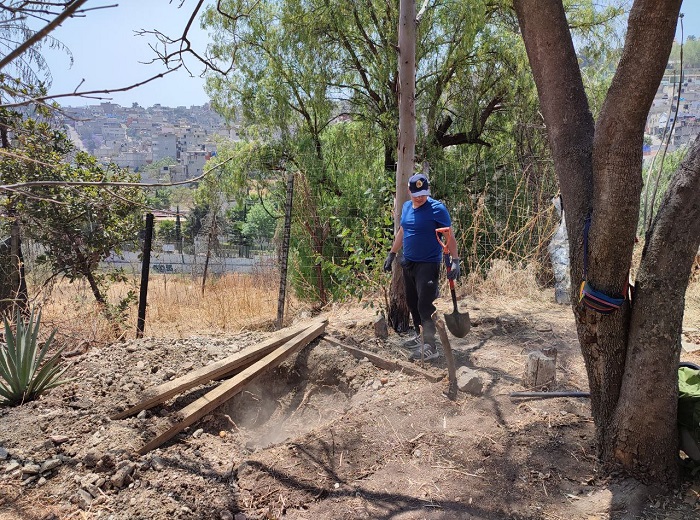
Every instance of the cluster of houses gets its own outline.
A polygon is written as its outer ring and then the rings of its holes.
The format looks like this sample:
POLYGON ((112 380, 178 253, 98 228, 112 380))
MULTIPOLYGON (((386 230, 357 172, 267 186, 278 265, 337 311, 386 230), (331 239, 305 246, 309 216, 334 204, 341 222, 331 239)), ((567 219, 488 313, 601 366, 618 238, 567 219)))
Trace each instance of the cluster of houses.
POLYGON ((239 140, 239 126, 229 124, 208 105, 170 108, 157 104, 145 109, 135 103, 129 108, 112 103, 104 102, 97 105, 66 108, 64 124, 71 138, 79 148, 88 151, 102 162, 112 162, 140 173, 144 182, 160 180, 180 181, 198 176, 203 172, 204 164, 217 151, 216 135, 232 140, 239 140), (158 161, 163 167, 154 174, 157 178, 149 178, 143 167, 158 161))
MULTIPOLYGON (((103 162, 111 162, 141 173, 143 182, 159 180, 181 181, 201 175, 207 160, 217 151, 217 135, 234 141, 239 139, 240 126, 229 124, 208 105, 170 108, 157 104, 145 109, 136 103, 130 107, 104 102, 97 105, 66 108, 64 124, 69 134, 78 147, 86 150, 103 162), (150 175, 158 178, 150 178, 144 167, 157 161, 162 166, 150 175)), ((647 136, 644 148, 645 161, 662 151, 671 152, 691 142, 700 132, 700 68, 684 68, 681 74, 677 64, 670 62, 656 95, 648 116, 645 132, 647 136)))
POLYGON ((644 148, 644 154, 645 160, 654 156, 668 147, 668 152, 672 152, 690 143, 700 132, 700 68, 684 68, 681 74, 679 69, 674 68, 674 64, 670 63, 660 85, 649 113, 645 132, 648 138, 644 148))

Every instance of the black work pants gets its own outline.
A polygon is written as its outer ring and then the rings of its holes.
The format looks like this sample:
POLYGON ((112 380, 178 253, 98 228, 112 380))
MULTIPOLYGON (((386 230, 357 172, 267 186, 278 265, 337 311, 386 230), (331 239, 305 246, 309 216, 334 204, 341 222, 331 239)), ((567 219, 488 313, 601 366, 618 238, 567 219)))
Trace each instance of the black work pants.
POLYGON ((402 264, 407 304, 411 313, 416 332, 420 334, 420 327, 423 326, 423 341, 435 347, 435 325, 431 317, 436 309, 433 302, 438 296, 439 283, 440 263, 428 262, 413 262, 405 260, 402 264))

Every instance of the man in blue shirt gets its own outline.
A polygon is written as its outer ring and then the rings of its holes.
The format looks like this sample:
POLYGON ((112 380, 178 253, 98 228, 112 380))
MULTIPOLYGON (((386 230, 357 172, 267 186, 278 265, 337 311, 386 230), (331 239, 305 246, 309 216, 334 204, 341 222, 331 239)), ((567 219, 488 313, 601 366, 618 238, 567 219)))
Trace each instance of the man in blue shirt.
MULTIPOLYGON (((411 199, 403 204, 400 226, 384 265, 384 271, 391 271, 393 262, 399 250, 403 247, 403 259, 401 263, 403 271, 407 305, 411 312, 413 323, 418 334, 423 327, 423 344, 419 341, 410 359, 436 359, 439 355, 436 346, 435 335, 436 331, 432 316, 436 309, 433 303, 438 294, 439 277, 443 248, 437 239, 435 230, 439 228, 451 228, 451 218, 447 209, 443 203, 430 197, 430 187, 427 175, 417 174, 410 177, 408 185, 411 199)), ((457 244, 453 233, 449 233, 447 244, 452 261, 448 275, 449 279, 456 279, 460 273, 460 269, 457 244)))

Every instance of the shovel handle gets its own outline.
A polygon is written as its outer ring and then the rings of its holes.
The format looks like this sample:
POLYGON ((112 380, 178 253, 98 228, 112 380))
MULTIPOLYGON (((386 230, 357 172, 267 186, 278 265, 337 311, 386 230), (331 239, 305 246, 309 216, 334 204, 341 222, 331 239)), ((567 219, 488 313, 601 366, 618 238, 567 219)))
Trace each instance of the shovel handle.
POLYGON ((451 232, 451 228, 447 227, 435 229, 436 237, 443 249, 443 254, 447 272, 452 300, 455 312, 458 311, 454 280, 449 278, 449 274, 451 271, 451 256, 449 252, 448 242, 451 232))
MULTIPOLYGON (((457 312, 458 308, 455 288, 455 284, 453 279, 448 279, 449 281, 450 290, 453 304, 454 308, 454 311, 457 312)), ((450 266, 448 264, 447 269, 448 276, 451 270, 450 266)))

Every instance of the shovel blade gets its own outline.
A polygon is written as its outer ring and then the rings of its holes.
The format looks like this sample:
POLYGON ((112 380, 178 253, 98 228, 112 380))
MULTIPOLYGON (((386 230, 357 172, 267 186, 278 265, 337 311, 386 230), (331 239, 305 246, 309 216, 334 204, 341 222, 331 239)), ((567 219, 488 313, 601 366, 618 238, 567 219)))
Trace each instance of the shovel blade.
POLYGON ((469 314, 467 313, 460 313, 455 309, 453 313, 444 315, 446 325, 449 330, 455 337, 462 338, 466 336, 470 330, 471 326, 469 314))

